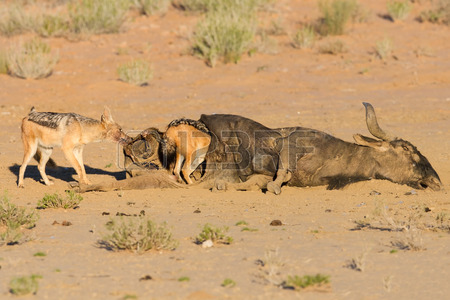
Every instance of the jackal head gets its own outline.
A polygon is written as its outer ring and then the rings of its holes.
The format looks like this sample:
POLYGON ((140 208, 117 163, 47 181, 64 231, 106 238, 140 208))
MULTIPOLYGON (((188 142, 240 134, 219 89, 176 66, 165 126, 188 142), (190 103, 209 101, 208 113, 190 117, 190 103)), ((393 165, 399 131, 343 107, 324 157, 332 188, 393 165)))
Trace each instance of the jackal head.
POLYGON ((105 139, 110 141, 117 142, 122 145, 127 144, 131 139, 129 136, 124 133, 120 125, 116 123, 113 119, 110 111, 108 107, 105 107, 104 111, 101 117, 101 122, 103 127, 105 131, 105 139))

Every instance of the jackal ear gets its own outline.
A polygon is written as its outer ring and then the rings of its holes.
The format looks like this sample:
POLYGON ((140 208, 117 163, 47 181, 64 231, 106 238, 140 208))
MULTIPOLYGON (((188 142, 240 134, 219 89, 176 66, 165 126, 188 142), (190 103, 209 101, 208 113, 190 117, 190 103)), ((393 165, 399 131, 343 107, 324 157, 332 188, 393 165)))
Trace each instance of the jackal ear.
POLYGON ((111 115, 110 109, 106 106, 105 105, 104 111, 101 117, 101 121, 104 123, 112 123, 114 122, 111 115))
POLYGON ((357 144, 368 147, 375 148, 381 151, 386 151, 388 148, 386 144, 388 143, 380 140, 376 140, 369 137, 364 136, 360 134, 354 134, 353 137, 357 144))

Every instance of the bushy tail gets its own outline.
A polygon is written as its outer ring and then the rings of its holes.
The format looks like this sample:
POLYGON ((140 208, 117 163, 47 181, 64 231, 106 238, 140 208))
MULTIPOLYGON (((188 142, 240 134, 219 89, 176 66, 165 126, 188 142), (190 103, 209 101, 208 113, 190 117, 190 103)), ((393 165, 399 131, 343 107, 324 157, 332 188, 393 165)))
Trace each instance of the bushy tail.
MULTIPOLYGON (((47 166, 54 169, 55 168, 57 168, 57 165, 54 160, 50 158, 47 163, 46 166, 47 166)), ((40 151, 39 148, 34 156, 34 160, 35 158, 39 163, 41 159, 41 155, 42 156, 40 151)))
POLYGON ((160 152, 161 156, 160 159, 162 160, 164 168, 168 168, 175 159, 176 153, 176 146, 173 140, 172 140, 165 135, 161 140, 160 145, 160 152))

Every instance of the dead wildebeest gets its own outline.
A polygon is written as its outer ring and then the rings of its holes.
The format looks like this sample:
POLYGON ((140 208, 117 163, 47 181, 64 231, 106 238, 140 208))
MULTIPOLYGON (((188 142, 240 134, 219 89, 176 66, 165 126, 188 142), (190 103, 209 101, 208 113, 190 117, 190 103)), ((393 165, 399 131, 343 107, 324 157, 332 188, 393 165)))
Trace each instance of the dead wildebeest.
POLYGON ((385 179, 395 183, 404 184, 419 189, 429 188, 435 191, 441 189, 441 183, 438 175, 426 158, 411 143, 388 134, 379 127, 373 106, 368 103, 363 103, 366 109, 366 121, 369 131, 376 139, 363 136, 359 134, 354 135, 356 143, 349 143, 317 130, 300 127, 270 129, 254 121, 239 116, 227 115, 202 115, 200 119, 229 149, 235 159, 236 164, 239 168, 237 172, 241 180, 246 181, 246 176, 261 174, 274 177, 273 181, 266 182, 266 189, 277 194, 281 193, 281 185, 286 182, 290 186, 300 187, 326 185, 328 189, 339 189, 349 184, 360 181, 374 179, 385 179))
MULTIPOLYGON (((292 186, 300 187, 326 185, 328 189, 339 189, 353 182, 374 179, 383 179, 421 189, 429 188, 437 191, 442 187, 439 177, 426 158, 410 143, 404 140, 392 137, 379 127, 373 107, 365 102, 366 112, 366 120, 368 128, 372 135, 379 139, 374 139, 357 134, 353 136, 357 144, 349 143, 317 130, 300 127, 270 129, 252 120, 237 115, 202 115, 200 119, 210 130, 212 138, 209 151, 206 157, 206 166, 204 176, 193 187, 244 190, 265 189, 279 195, 283 183, 292 186)), ((139 189, 161 187, 187 187, 178 183, 165 171, 161 172, 153 170, 142 172, 143 175, 114 183, 85 188, 80 190, 139 189)), ((162 160, 156 149, 150 157, 157 157, 162 160)))

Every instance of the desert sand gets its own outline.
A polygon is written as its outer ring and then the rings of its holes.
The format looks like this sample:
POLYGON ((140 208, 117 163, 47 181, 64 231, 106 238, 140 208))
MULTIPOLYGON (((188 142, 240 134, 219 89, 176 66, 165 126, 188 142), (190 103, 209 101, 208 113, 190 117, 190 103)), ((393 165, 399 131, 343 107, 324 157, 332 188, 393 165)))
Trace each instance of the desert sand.
MULTIPOLYGON (((122 33, 93 36, 85 40, 72 41, 62 38, 50 38, 45 41, 59 51, 60 59, 51 76, 40 80, 25 80, 0 74, 0 189, 16 205, 33 208, 45 194, 62 193, 77 176, 60 150, 55 150, 52 156, 60 168, 46 172, 55 184, 48 187, 41 183, 35 162, 30 163, 26 173, 24 190, 16 188, 18 172, 23 153, 20 132, 20 121, 34 105, 38 111, 73 112, 99 119, 105 105, 111 109, 114 119, 132 134, 151 126, 164 130, 171 120, 182 117, 198 119, 202 113, 232 113, 249 117, 269 127, 300 126, 319 129, 348 141, 357 133, 368 135, 362 101, 373 103, 382 127, 411 142, 427 157, 439 175, 444 187, 441 191, 415 190, 410 187, 380 180, 357 183, 340 190, 328 191, 325 187, 303 188, 283 187, 281 195, 259 192, 152 189, 145 190, 85 193, 78 209, 47 209, 38 211, 40 218, 36 227, 26 232, 33 239, 23 244, 0 247, 0 299, 13 299, 7 288, 12 277, 36 274, 42 275, 35 299, 124 299, 135 296, 140 299, 447 299, 450 292, 450 220, 450 52, 449 26, 417 22, 415 18, 429 3, 416 3, 410 15, 404 22, 393 22, 382 17, 386 12, 385 1, 360 1, 370 12, 368 22, 350 24, 344 36, 320 38, 312 49, 298 50, 290 46, 290 36, 304 23, 319 17, 316 1, 277 1, 274 11, 265 12, 264 21, 280 20, 286 34, 270 37, 277 41, 276 53, 257 53, 251 56, 244 55, 238 64, 219 64, 214 68, 209 67, 200 59, 189 54, 190 38, 199 18, 171 7, 165 15, 135 16, 127 22, 122 33), (151 251, 141 254, 125 251, 115 252, 97 247, 97 242, 106 232, 105 223, 118 212, 137 215, 142 209, 152 221, 167 223, 179 245, 174 251, 151 251), (280 263, 273 278, 321 274, 330 276, 330 283, 321 289, 292 290, 280 288, 268 282, 267 268, 257 263, 275 250, 280 263), (145 58, 153 64, 154 77, 147 86, 138 87, 119 81, 116 71, 117 66, 134 58, 145 58), (228 227, 234 243, 205 249, 193 242, 205 223, 228 227), (345 42, 349 51, 338 55, 320 54, 317 49, 323 43, 337 38, 345 42), (375 42, 389 37, 394 43, 393 55, 382 61, 374 55, 375 42), (419 246, 419 250, 401 249, 395 243, 410 238, 419 246), (363 256, 364 270, 360 271, 347 267, 350 261, 363 256), (388 217, 400 225, 413 224, 414 230, 394 231, 388 217), (254 231, 244 231, 236 223, 244 219, 254 231), (228 277, 237 284, 229 289, 220 285, 228 277), (271 220, 282 220, 283 226, 270 226, 271 220), (70 221, 72 226, 51 225, 55 222, 70 221), (32 256, 38 252, 45 252, 45 257, 32 256), (435 219, 444 215, 443 225, 435 219), (182 277, 189 277, 189 281, 177 281, 182 277), (139 280, 148 274, 151 280, 139 280), (357 223, 371 225, 358 228, 357 223)), ((126 177, 120 166, 120 147, 107 142, 87 145, 83 154, 88 176, 93 183, 126 177)), ((9 38, 0 37, 0 47, 32 36, 28 34, 9 38)))

